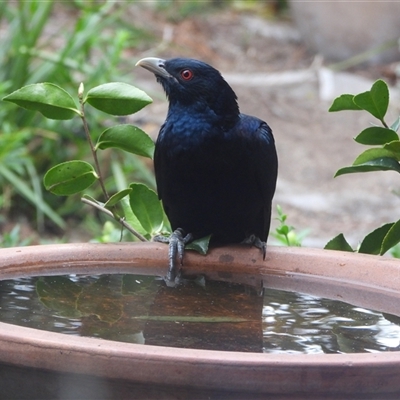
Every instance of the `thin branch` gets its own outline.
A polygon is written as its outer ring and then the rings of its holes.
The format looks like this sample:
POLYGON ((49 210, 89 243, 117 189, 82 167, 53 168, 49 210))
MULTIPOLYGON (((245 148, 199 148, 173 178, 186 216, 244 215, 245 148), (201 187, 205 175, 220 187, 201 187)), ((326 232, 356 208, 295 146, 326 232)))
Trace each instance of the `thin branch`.
POLYGON ((382 117, 381 121, 385 128, 390 129, 390 128, 386 123, 382 117))
POLYGON ((81 117, 83 124, 86 137, 90 147, 95 164, 95 166, 96 172, 99 178, 100 185, 104 195, 106 201, 110 198, 105 187, 104 182, 101 171, 97 155, 93 142, 91 138, 89 128, 85 116, 83 98, 82 94, 83 90, 82 91, 80 87, 79 92, 79 100, 81 108, 81 117))
POLYGON ((133 228, 130 224, 125 221, 125 219, 115 215, 109 210, 105 208, 99 204, 92 201, 86 198, 81 198, 81 201, 95 208, 109 216, 118 222, 136 237, 140 240, 144 242, 148 240, 133 228))

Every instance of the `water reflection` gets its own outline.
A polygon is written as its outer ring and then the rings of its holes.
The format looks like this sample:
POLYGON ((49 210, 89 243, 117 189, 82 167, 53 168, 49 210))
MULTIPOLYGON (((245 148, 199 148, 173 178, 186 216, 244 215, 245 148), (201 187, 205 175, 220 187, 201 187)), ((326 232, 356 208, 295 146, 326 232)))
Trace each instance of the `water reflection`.
POLYGON ((273 353, 351 353, 392 351, 399 350, 400 338, 400 326, 387 320, 381 313, 348 304, 343 302, 330 300, 303 294, 271 290, 266 292, 264 299, 263 315, 264 352, 273 353))
POLYGON ((45 330, 67 334, 96 337, 133 343, 163 345, 194 348, 293 354, 379 352, 400 350, 400 318, 340 302, 297 293, 274 290, 267 290, 263 299, 241 286, 217 282, 207 282, 205 287, 192 282, 177 289, 166 288, 162 282, 154 278, 131 275, 104 275, 95 277, 70 276, 66 277, 24 278, 0 282, 0 321, 45 330))

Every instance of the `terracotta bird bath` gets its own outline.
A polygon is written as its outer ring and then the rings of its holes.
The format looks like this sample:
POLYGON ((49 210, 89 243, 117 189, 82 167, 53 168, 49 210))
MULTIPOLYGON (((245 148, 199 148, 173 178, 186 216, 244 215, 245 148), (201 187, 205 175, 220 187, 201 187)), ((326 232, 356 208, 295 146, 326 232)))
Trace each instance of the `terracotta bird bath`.
MULTIPOLYGON (((158 398, 167 399, 206 399, 211 398, 250 399, 400 399, 400 352, 345 354, 272 354, 203 350, 179 349, 168 347, 125 343, 99 339, 67 335, 0 323, 0 398, 9 399, 18 398, 63 399, 67 398, 104 399, 158 398)), ((258 287, 263 280, 265 287, 302 292, 394 314, 400 316, 400 261, 381 257, 313 249, 269 247, 264 263, 258 250, 239 246, 212 249, 206 257, 188 251, 185 256, 184 274, 204 274, 209 279, 245 283, 258 287)), ((31 276, 78 274, 114 274, 129 273, 164 276, 166 269, 168 246, 155 243, 129 244, 66 244, 0 249, 0 280, 31 276)))

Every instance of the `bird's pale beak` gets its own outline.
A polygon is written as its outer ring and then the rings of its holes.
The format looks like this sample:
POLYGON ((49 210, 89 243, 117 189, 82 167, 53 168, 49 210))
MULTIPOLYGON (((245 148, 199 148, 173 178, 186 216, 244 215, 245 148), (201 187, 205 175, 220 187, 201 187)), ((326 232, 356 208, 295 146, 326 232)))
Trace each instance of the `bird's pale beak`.
POLYGON ((136 66, 140 66, 148 70, 153 73, 157 76, 165 78, 169 78, 172 76, 166 71, 165 66, 165 60, 157 58, 151 57, 147 57, 149 58, 144 58, 140 60, 136 63, 136 66))

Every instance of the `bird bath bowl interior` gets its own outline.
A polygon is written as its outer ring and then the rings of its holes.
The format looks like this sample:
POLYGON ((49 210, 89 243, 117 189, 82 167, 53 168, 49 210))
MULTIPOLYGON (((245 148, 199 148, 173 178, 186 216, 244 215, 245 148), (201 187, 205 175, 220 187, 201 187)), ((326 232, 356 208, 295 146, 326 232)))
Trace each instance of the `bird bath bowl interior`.
MULTIPOLYGON (((400 352, 341 354, 276 354, 188 349, 126 343, 94 338, 74 336, 0 323, 0 385, 4 398, 80 398, 91 399, 116 398, 120 399, 139 398, 224 398, 333 399, 397 399, 400 395, 400 352)), ((212 280, 242 283, 259 287, 262 280, 266 289, 273 288, 300 292, 340 301, 400 316, 400 260, 357 254, 315 249, 268 247, 267 260, 263 261, 259 251, 239 245, 212 249, 206 257, 186 251, 183 270, 185 274, 201 274, 212 280)), ((132 244, 66 244, 0 249, 0 280, 37 276, 76 274, 96 275, 101 274, 133 274, 163 276, 166 270, 168 246, 156 243, 136 243, 132 244)))

